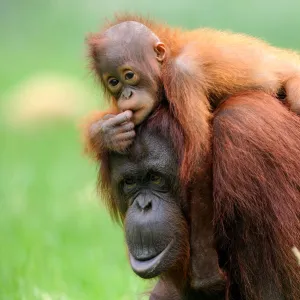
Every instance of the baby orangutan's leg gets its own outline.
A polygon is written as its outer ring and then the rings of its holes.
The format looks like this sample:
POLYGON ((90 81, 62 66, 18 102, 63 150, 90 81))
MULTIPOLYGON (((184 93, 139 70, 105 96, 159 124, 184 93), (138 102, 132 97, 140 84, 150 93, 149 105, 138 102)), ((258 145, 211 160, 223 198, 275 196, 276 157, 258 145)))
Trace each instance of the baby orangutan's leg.
POLYGON ((289 106, 292 111, 298 114, 300 114, 300 75, 291 78, 286 82, 285 87, 288 104, 289 106))

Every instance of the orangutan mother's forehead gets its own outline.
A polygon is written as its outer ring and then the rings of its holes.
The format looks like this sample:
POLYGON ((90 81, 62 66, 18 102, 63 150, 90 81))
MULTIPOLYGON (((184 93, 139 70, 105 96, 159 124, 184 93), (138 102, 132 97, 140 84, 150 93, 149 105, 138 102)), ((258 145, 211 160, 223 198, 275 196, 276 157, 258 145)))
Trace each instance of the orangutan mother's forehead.
POLYGON ((123 154, 115 153, 110 153, 110 166, 113 178, 118 182, 120 178, 127 177, 125 176, 128 172, 130 173, 134 170, 139 170, 139 172, 144 172, 155 171, 161 174, 166 174, 166 176, 172 176, 176 177, 178 172, 178 160, 177 155, 173 148, 169 139, 164 137, 154 130, 145 129, 136 136, 136 139, 127 152, 123 154))

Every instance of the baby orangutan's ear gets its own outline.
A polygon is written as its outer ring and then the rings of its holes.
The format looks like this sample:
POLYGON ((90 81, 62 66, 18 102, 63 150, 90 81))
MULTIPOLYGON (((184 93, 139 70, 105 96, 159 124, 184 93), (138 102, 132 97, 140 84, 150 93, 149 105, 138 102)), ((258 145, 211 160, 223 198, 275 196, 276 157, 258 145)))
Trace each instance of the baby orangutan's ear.
POLYGON ((160 42, 157 42, 154 47, 154 51, 155 51, 157 55, 156 57, 157 61, 161 63, 162 62, 164 61, 166 54, 166 49, 164 43, 160 42))

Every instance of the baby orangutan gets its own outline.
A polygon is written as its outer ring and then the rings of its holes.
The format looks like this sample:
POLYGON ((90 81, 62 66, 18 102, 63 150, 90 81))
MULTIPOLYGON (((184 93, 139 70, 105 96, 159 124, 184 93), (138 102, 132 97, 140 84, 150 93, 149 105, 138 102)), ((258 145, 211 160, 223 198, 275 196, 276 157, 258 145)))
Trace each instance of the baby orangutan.
POLYGON ((87 127, 87 144, 90 152, 100 156, 101 148, 105 147, 120 152, 127 148, 135 137, 134 126, 143 122, 162 101, 167 101, 171 112, 184 130, 185 146, 181 168, 181 178, 192 178, 198 171, 204 151, 208 151, 210 132, 211 109, 231 95, 248 90, 261 90, 273 96, 280 94, 286 95, 287 105, 296 113, 300 113, 300 56, 295 52, 276 48, 260 40, 246 35, 207 29, 199 29, 191 31, 184 31, 151 22, 140 17, 126 16, 117 19, 99 33, 92 35, 88 38, 92 67, 98 76, 107 94, 112 100, 113 108, 108 112, 95 113, 87 127))

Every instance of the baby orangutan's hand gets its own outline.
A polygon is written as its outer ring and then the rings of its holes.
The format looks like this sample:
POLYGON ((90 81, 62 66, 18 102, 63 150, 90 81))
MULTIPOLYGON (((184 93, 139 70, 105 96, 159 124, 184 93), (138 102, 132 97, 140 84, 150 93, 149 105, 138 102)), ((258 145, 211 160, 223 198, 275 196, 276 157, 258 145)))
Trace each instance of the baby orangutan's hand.
POLYGON ((134 124, 131 120, 132 116, 132 111, 128 110, 116 115, 110 114, 105 115, 102 119, 92 124, 90 128, 90 136, 92 140, 94 139, 98 140, 100 137, 102 146, 116 152, 121 152, 125 150, 133 141, 135 136, 134 124))

